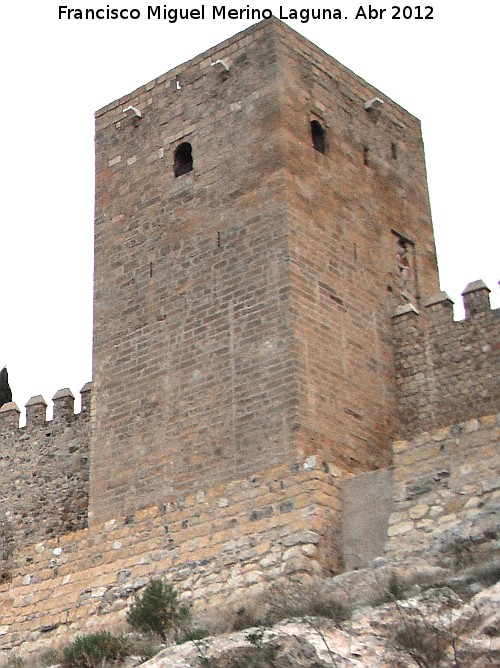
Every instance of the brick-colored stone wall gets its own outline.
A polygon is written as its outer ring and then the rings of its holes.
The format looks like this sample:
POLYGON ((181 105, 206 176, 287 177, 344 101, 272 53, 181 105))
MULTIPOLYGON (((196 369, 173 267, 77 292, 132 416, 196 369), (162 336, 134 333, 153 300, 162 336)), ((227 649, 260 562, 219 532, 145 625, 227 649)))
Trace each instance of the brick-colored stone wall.
POLYGON ((309 577, 339 570, 338 537, 339 484, 335 475, 326 473, 312 458, 304 466, 280 467, 259 475, 170 500, 166 494, 163 504, 136 513, 125 519, 115 520, 27 547, 18 554, 11 582, 0 585, 0 646, 5 650, 12 648, 23 653, 60 643, 91 629, 112 627, 123 621, 133 593, 146 584, 152 576, 165 576, 200 611, 212 607, 236 606, 283 577, 309 577))
POLYGON ((423 144, 418 120, 302 37, 280 26, 278 31, 283 85, 284 156, 292 296, 294 348, 298 366, 299 398, 298 417, 300 450, 306 454, 321 450, 349 471, 358 472, 386 466, 390 461, 390 445, 396 425, 396 387, 389 315, 397 304, 438 289, 437 268, 427 189, 423 144), (324 154, 314 149, 311 139, 311 121, 324 127, 326 147, 324 154), (381 107, 367 111, 364 103, 377 97, 384 101, 381 107))
POLYGON ((255 26, 102 109, 96 116, 96 192, 94 350, 94 403, 89 521, 114 517, 157 502, 166 489, 171 495, 231 480, 283 462, 299 462, 315 452, 349 471, 369 470, 389 463, 389 444, 396 424, 396 399, 389 315, 399 301, 437 290, 437 271, 426 184, 422 141, 418 121, 387 98, 382 110, 366 111, 364 102, 381 94, 274 18, 255 26), (192 145, 193 170, 176 178, 174 153, 184 141, 192 145), (311 118, 325 125, 326 149, 323 155, 312 146, 311 118), (221 59, 229 70, 211 65, 221 59))
POLYGON ((479 548, 482 538, 478 529, 470 530, 472 526, 498 527, 500 504, 500 452, 499 447, 500 425, 500 415, 492 415, 466 421, 431 432, 425 432, 410 440, 398 441, 394 443, 394 480, 393 491, 394 511, 390 518, 386 554, 392 559, 448 554, 451 558, 459 556, 462 543, 476 543, 479 548))
POLYGON ((78 530, 86 526, 88 505, 90 432, 90 386, 85 386, 82 396, 82 410, 78 415, 73 413, 73 397, 68 390, 58 392, 54 399, 54 420, 45 421, 46 405, 42 397, 34 397, 27 405, 27 425, 19 429, 19 411, 15 404, 5 404, 0 411, 0 503, 1 507, 0 530, 0 565, 2 577, 10 577, 11 564, 17 557, 18 552, 28 545, 78 530))
POLYGON ((399 413, 399 432, 402 438, 422 431, 497 412, 500 406, 500 309, 489 310, 489 290, 480 280, 468 285, 464 293, 466 319, 459 321, 453 321, 453 304, 445 293, 438 293, 427 299, 420 314, 411 307, 402 308, 394 318, 394 334, 399 413))
POLYGON ((279 146, 279 72, 274 30, 257 26, 190 61, 96 113, 96 200, 94 346, 94 410, 90 511, 91 522, 109 518, 155 503, 165 495, 201 489, 267 468, 274 463, 296 460, 291 445, 297 396, 291 341, 282 162, 279 146), (184 141, 192 144, 193 171, 176 178, 173 170, 175 149, 184 141), (211 64, 220 58, 231 68, 227 79, 211 64), (131 104, 142 112, 142 119, 122 111, 131 104))

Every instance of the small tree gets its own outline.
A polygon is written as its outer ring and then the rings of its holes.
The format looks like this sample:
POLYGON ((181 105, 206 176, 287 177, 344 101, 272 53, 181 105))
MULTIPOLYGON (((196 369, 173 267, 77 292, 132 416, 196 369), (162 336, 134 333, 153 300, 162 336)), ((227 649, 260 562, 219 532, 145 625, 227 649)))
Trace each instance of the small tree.
POLYGON ((12 394, 11 389, 9 385, 7 368, 5 366, 0 372, 0 407, 7 403, 12 402, 12 394))
POLYGON ((165 641, 169 632, 176 632, 183 626, 187 624, 190 618, 190 606, 180 601, 178 592, 170 585, 159 579, 152 579, 140 596, 136 595, 135 600, 127 614, 126 620, 133 628, 147 633, 152 631, 165 641))

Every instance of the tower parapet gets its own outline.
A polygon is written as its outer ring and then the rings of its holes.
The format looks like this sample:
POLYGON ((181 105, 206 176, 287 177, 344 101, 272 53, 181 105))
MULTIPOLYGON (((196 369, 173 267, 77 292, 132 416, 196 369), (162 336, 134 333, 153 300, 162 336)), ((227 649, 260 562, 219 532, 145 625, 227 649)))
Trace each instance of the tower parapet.
MULTIPOLYGON (((69 388, 64 388, 57 391, 53 397, 53 420, 65 420, 69 422, 80 419, 87 419, 90 415, 90 409, 92 389, 92 382, 87 382, 80 391, 81 399, 81 408, 80 413, 74 413, 74 405, 75 397, 69 388)), ((42 395, 36 395, 31 397, 25 405, 26 411, 26 429, 32 429, 51 422, 46 420, 47 403, 42 395)), ((0 434, 21 428, 19 426, 21 414, 20 410, 15 402, 10 402, 0 407, 0 434)))
POLYGON ((445 292, 436 293, 423 301, 423 311, 419 312, 410 305, 400 309, 393 315, 396 364, 396 375, 398 390, 399 435, 406 438, 415 433, 484 415, 494 414, 500 403, 500 387, 498 371, 500 363, 500 309, 491 310, 489 300, 489 288, 480 280, 468 284, 462 294, 466 316, 464 320, 453 321, 453 303, 445 292))

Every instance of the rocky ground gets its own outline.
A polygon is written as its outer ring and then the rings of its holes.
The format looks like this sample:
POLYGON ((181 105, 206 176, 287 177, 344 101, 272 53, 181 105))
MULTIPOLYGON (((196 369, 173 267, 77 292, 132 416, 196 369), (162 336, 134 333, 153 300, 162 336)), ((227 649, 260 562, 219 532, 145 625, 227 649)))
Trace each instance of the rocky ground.
POLYGON ((500 583, 486 588, 466 602, 449 587, 432 588, 417 596, 372 607, 363 607, 355 611, 351 619, 339 623, 323 617, 304 617, 282 621, 270 628, 258 627, 165 649, 154 658, 143 664, 144 668, 244 668, 322 668, 328 666, 339 668, 386 668, 454 666, 477 668, 500 665, 500 583))

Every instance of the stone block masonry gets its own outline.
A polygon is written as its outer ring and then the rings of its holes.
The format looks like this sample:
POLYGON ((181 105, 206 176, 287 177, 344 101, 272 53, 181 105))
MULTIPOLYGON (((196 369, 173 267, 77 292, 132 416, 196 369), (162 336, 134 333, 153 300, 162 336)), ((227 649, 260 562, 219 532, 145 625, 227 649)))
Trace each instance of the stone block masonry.
POLYGON ((304 467, 284 466, 268 470, 265 476, 255 476, 173 499, 129 516, 29 546, 19 552, 10 582, 0 585, 0 643, 3 649, 20 648, 23 653, 65 642, 74 635, 122 623, 133 593, 145 585, 152 576, 164 576, 194 605, 197 612, 214 607, 220 612, 226 606, 236 607, 279 579, 288 577, 309 578, 339 570, 338 535, 339 484, 336 476, 328 473, 312 459, 304 467))
POLYGON ((54 418, 50 422, 45 420, 47 404, 40 395, 31 398, 26 405, 26 427, 19 428, 20 411, 15 403, 5 404, 0 411, 0 504, 2 512, 0 518, 0 576, 10 578, 10 569, 18 557, 19 550, 28 545, 81 529, 87 525, 89 474, 90 428, 90 404, 91 386, 89 382, 82 389, 82 411, 75 415, 73 411, 74 397, 68 389, 60 390, 54 397, 54 418))
POLYGON ((418 432, 497 412, 500 406, 500 309, 490 310, 489 289, 481 280, 468 284, 463 293, 466 318, 461 321, 453 321, 453 304, 446 293, 441 292, 427 298, 420 313, 411 305, 399 309, 394 318, 394 340, 398 394, 399 433, 401 437, 408 437, 418 432))
POLYGON ((409 440, 394 442, 394 459, 393 512, 390 517, 386 553, 390 559, 432 558, 447 566, 456 565, 456 559, 474 557, 473 550, 480 550, 488 532, 490 540, 500 527, 500 415, 491 415, 469 420, 430 432, 425 432, 409 440))
POLYGON ((154 576, 166 576, 198 610, 240 604, 278 579, 322 577, 343 570, 340 481, 349 479, 344 513, 345 565, 363 567, 382 552, 390 515, 388 553, 405 559, 453 525, 494 509, 497 419, 484 416, 498 412, 498 313, 489 309, 487 286, 476 281, 465 290, 466 321, 453 323, 450 300, 439 289, 420 124, 412 115, 274 18, 254 26, 100 110, 96 115, 96 202, 92 411, 89 385, 82 389, 82 413, 74 416, 72 392, 63 389, 54 396, 54 419, 47 423, 43 397, 33 397, 27 404, 27 426, 19 429, 19 409, 11 401, 0 409, 0 548, 5 568, 0 577, 0 646, 26 652, 66 641, 77 634, 122 623, 131 596, 154 576), (394 470, 389 472, 393 436, 409 439, 423 429, 425 434, 396 444, 394 470))
POLYGON ((96 115, 96 197, 94 323, 94 391, 89 522, 98 522, 156 504, 166 490, 175 495, 244 477, 283 463, 299 463, 314 454, 350 472, 370 471, 390 463, 390 443, 397 427, 396 389, 390 315, 402 300, 436 292, 438 281, 420 125, 413 116, 275 18, 254 26, 100 110, 96 115), (366 110, 365 103, 376 96, 384 99, 383 110, 366 110))

